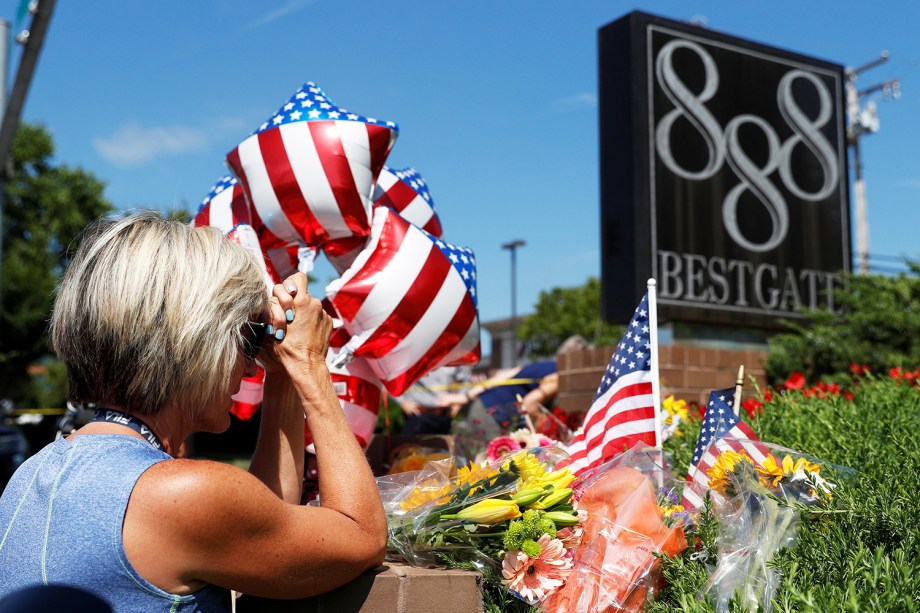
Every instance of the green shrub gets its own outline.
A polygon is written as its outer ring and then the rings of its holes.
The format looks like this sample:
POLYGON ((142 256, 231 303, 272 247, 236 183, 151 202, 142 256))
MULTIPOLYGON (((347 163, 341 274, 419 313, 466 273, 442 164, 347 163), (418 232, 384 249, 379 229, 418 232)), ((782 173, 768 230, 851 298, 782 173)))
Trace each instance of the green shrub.
POLYGON ((804 373, 810 381, 848 372, 850 364, 868 365, 874 372, 886 372, 893 367, 915 368, 920 362, 920 264, 909 263, 910 273, 896 276, 868 275, 851 275, 846 278, 845 287, 836 291, 833 299, 840 312, 814 311, 807 313, 808 321, 802 325, 789 323, 791 332, 777 335, 769 340, 770 350, 766 363, 768 379, 776 383, 796 371, 804 373))
MULTIPOLYGON (((780 551, 774 562, 783 579, 774 599, 774 611, 920 611, 920 522, 917 515, 920 499, 920 389, 906 381, 871 376, 855 389, 852 402, 837 394, 824 398, 808 397, 798 391, 777 395, 763 406, 763 414, 748 422, 761 439, 816 456, 824 462, 857 469, 857 476, 839 485, 834 494, 835 514, 804 520, 795 548, 780 551)), ((708 579, 710 570, 689 551, 665 566, 668 585, 648 610, 655 611, 715 611, 710 601, 696 599, 708 579)), ((698 433, 698 423, 685 427, 665 445, 673 454, 674 466, 683 471, 688 464, 698 433)))

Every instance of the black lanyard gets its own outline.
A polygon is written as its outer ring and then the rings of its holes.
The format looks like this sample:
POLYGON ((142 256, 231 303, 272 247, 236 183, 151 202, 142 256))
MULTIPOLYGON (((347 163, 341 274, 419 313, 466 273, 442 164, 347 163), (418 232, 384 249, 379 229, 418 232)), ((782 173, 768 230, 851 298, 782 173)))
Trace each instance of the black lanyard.
POLYGON ((163 446, 160 440, 157 436, 145 423, 131 415, 116 410, 105 408, 101 408, 96 410, 90 422, 102 422, 115 423, 126 426, 134 430, 143 436, 152 446, 161 451, 163 446))

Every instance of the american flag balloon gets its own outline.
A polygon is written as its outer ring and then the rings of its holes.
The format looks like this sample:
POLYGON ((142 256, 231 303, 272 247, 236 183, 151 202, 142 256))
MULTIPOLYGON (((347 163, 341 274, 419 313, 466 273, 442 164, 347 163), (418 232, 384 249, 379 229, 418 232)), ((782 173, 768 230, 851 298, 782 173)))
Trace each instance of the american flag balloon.
MULTIPOLYGON (((330 366, 330 373, 334 388, 347 421, 362 448, 366 448, 374 431, 380 406, 383 399, 383 387, 380 381, 363 358, 359 358, 337 366, 330 366)), ((333 319, 334 325, 327 354, 327 363, 334 363, 342 348, 351 336, 343 327, 330 301, 326 297, 322 302, 323 308, 333 319)), ((308 452, 316 453, 309 428, 305 423, 305 444, 308 452)))
POLYGON ((239 224, 226 234, 228 239, 245 247, 257 256, 262 274, 266 284, 267 291, 270 292, 273 285, 279 282, 276 278, 275 274, 260 245, 255 231, 252 227, 246 224, 239 224))
POLYGON ((373 197, 375 206, 387 206, 393 209, 410 222, 418 226, 439 239, 443 234, 440 220, 434 209, 434 204, 426 182, 415 168, 394 169, 384 166, 377 180, 373 197))
MULTIPOLYGON (((347 421, 358 442, 362 448, 366 448, 377 424, 378 414, 384 395, 383 386, 365 359, 357 358, 341 366, 330 366, 330 373, 334 388, 347 421)), ((332 363, 342 348, 330 346, 326 362, 332 363)), ((315 453, 312 443, 312 436, 305 425, 305 443, 309 452, 315 453)))
POLYGON ((262 367, 258 366, 257 374, 251 377, 244 377, 241 381, 238 393, 232 396, 233 404, 230 412, 242 421, 248 421, 260 408, 263 400, 264 388, 264 377, 265 373, 262 367))
POLYGON ((471 250, 453 245, 431 236, 386 207, 380 207, 375 210, 368 246, 358 256, 353 266, 326 288, 327 296, 346 329, 352 336, 342 351, 347 355, 366 358, 370 366, 392 395, 398 396, 426 373, 440 366, 477 363, 480 356, 479 324, 477 311, 475 258, 471 250))
POLYGON ((374 183, 398 135, 397 124, 359 115, 336 106, 314 82, 307 82, 265 123, 226 156, 228 164, 243 185, 255 213, 270 233, 285 244, 298 243, 302 246, 323 249, 332 256, 345 254, 362 245, 370 230, 371 199, 374 183))
POLYGON ((218 180, 201 203, 193 221, 195 226, 210 226, 215 227, 226 233, 230 232, 238 223, 251 224, 249 206, 242 188, 238 181, 227 174, 218 180))
POLYGON ((239 224, 249 225, 254 229, 270 276, 274 283, 279 283, 298 269, 298 244, 285 242, 274 236, 262 222, 257 213, 250 206, 241 184, 234 178, 228 175, 218 180, 203 200, 193 221, 194 226, 213 226, 228 234, 239 224))
MULTIPOLYGON (((230 411, 238 418, 245 421, 250 419, 261 406, 264 388, 264 370, 260 365, 256 375, 242 378, 238 393, 233 396, 233 405, 230 411)), ((268 292, 277 281, 271 275, 271 264, 266 258, 260 246, 254 229, 246 224, 237 224, 227 235, 227 239, 245 246, 258 257, 268 292)))

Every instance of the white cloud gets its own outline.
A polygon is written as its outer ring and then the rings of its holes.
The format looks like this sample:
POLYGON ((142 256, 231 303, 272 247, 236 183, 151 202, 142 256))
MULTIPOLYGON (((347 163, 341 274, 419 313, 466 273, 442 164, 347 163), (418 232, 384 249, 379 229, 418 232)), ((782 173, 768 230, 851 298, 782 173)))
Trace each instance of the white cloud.
POLYGON ((253 29, 262 27, 295 12, 304 6, 312 3, 316 0, 290 0, 276 9, 256 19, 248 24, 245 29, 253 29))
POLYGON ((585 108, 596 108, 598 102, 596 94, 589 92, 580 92, 563 98, 557 99, 552 103, 554 110, 562 112, 584 109, 585 108))
POLYGON ((903 179, 898 181, 897 184, 903 186, 915 189, 920 189, 920 178, 909 178, 903 179))
POLYGON ((203 151, 207 149, 207 139, 201 130, 183 126, 145 127, 136 122, 128 122, 110 136, 94 138, 92 142, 95 149, 106 160, 118 166, 135 166, 144 164, 160 157, 172 155, 203 151))

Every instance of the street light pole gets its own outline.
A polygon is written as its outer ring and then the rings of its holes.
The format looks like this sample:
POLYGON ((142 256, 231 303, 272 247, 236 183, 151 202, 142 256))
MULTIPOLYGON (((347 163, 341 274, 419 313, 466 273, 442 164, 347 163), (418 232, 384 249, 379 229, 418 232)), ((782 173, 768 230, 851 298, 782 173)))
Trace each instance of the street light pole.
POLYGON ((517 342, 516 333, 517 323, 516 300, 516 252, 517 248, 525 246, 525 241, 521 239, 516 239, 502 245, 502 249, 509 249, 511 256, 511 336, 512 360, 516 366, 518 360, 517 351, 517 342))

